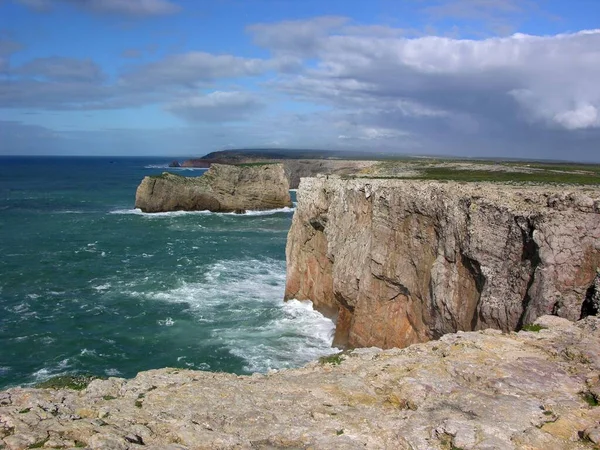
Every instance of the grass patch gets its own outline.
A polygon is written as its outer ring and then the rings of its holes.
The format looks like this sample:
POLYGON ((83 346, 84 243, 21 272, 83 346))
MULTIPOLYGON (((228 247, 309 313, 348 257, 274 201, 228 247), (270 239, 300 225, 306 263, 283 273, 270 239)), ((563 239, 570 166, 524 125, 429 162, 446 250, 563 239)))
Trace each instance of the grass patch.
POLYGON ((567 184, 584 185, 600 185, 600 173, 589 173, 583 174, 570 172, 568 173, 545 171, 534 172, 532 173, 477 170, 459 170, 451 168, 435 167, 423 169, 421 174, 405 178, 410 179, 441 180, 447 180, 469 182, 498 182, 505 183, 509 182, 532 183, 567 184))
POLYGON ((445 434, 440 437, 440 442, 444 448, 448 449, 449 450, 464 450, 463 448, 455 446, 452 441, 453 437, 447 434, 445 434))
POLYGON ((538 324, 527 324, 529 325, 524 325, 522 328, 523 331, 534 332, 538 332, 541 330, 547 328, 538 324))
POLYGON ((31 408, 26 408, 24 409, 19 411, 19 414, 23 414, 27 413, 31 411, 31 408))
POLYGON ((583 399, 589 406, 593 407, 597 407, 599 404, 598 399, 592 393, 588 392, 582 392, 581 395, 583 399))
POLYGON ((104 379, 106 378, 92 375, 61 375, 63 376, 58 376, 34 385, 35 388, 44 389, 68 389, 80 391, 86 388, 92 380, 100 379, 104 379))
POLYGON ((504 163, 507 165, 518 166, 523 167, 523 166, 535 169, 547 170, 552 171, 575 172, 590 172, 595 174, 600 175, 600 165, 594 164, 576 164, 554 163, 541 163, 537 162, 527 163, 518 163, 512 162, 510 163, 504 163))
POLYGON ((337 436, 344 434, 344 431, 345 430, 341 429, 336 431, 336 435, 339 435, 337 436))
POLYGON ((319 363, 322 365, 327 364, 336 365, 340 365, 344 358, 342 358, 342 353, 337 353, 337 354, 326 356, 319 358, 319 363))
POLYGON ((44 444, 49 440, 49 438, 45 438, 47 439, 42 440, 28 446, 27 448, 30 449, 39 448, 43 448, 44 444))
POLYGON ((137 408, 142 408, 143 405, 142 401, 138 400, 136 400, 134 404, 137 408))
POLYGON ((282 162, 253 162, 251 163, 243 163, 235 164, 236 166, 241 167, 255 167, 268 165, 279 164, 282 162))
POLYGON ((75 440, 75 448, 84 448, 88 445, 87 444, 81 441, 75 440))
POLYGON ((110 400, 114 400, 118 397, 116 397, 109 395, 104 395, 103 398, 103 400, 109 401, 110 400))
POLYGON ((149 175, 149 178, 156 179, 169 179, 173 180, 173 177, 176 177, 180 179, 184 179, 187 178, 179 174, 177 174, 170 172, 162 172, 161 174, 151 175, 149 175))

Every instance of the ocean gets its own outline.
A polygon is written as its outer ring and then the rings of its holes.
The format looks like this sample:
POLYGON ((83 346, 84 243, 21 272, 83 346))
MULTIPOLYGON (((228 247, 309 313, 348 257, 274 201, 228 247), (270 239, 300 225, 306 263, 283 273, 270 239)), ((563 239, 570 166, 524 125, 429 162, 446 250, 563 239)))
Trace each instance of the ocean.
POLYGON ((174 367, 245 374, 298 366, 334 351, 331 347, 334 323, 312 309, 310 302, 283 301, 285 282, 285 243, 294 208, 234 215, 203 212, 179 212, 146 214, 134 209, 135 189, 143 177, 168 170, 189 176, 202 176, 203 170, 165 168, 169 159, 144 158, 0 157, 0 388, 34 384, 61 374, 132 377, 139 371, 164 367, 174 367))

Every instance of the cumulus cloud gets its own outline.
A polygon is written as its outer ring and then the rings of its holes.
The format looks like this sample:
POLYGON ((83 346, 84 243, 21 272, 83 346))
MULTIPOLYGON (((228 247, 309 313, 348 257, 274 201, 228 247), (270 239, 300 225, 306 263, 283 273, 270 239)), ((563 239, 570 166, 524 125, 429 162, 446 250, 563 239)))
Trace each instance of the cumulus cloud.
POLYGON ((58 3, 71 4, 85 11, 96 13, 135 16, 154 16, 174 14, 182 10, 176 3, 168 0, 15 0, 18 2, 36 11, 44 12, 49 11, 58 3))
POLYGON ((11 39, 5 38, 0 37, 0 56, 8 56, 21 50, 22 50, 23 46, 22 44, 18 42, 11 39))
POLYGON ((574 109, 562 112, 555 115, 554 120, 566 128, 571 130, 588 128, 593 127, 600 127, 600 116, 597 107, 589 104, 585 104, 579 105, 574 109))
MULTIPOLYGON (((596 113, 600 103, 600 86, 596 81, 600 76, 600 30, 552 36, 532 36, 516 34, 509 37, 478 40, 454 39, 442 37, 394 38, 333 34, 320 39, 318 45, 311 48, 311 57, 319 61, 318 67, 297 76, 281 77, 277 83, 280 89, 297 97, 304 97, 314 102, 326 102, 333 107, 372 108, 412 116, 434 117, 463 115, 479 122, 513 123, 511 115, 519 114, 527 123, 540 122, 570 129, 598 126, 596 113)), ((290 52, 296 52, 296 46, 290 44, 290 52)), ((282 51, 280 41, 276 50, 282 51)), ((276 36, 268 34, 275 41, 276 36)))
POLYGON ((551 17, 541 9, 539 4, 533 0, 431 0, 419 10, 424 14, 432 24, 454 22, 453 33, 458 34, 462 32, 481 36, 490 34, 507 35, 515 31, 521 23, 533 15, 551 17))
POLYGON ((224 121, 259 142, 259 135, 293 146, 347 147, 412 150, 442 153, 556 156, 544 153, 569 148, 568 158, 597 149, 600 130, 600 29, 540 37, 522 34, 474 40, 436 36, 414 36, 388 26, 361 26, 341 17, 328 17, 257 25, 247 28, 254 42, 272 53, 264 59, 195 51, 167 56, 151 63, 131 64, 112 78, 106 78, 92 61, 75 61, 64 58, 43 58, 12 69, 0 61, 0 70, 10 70, 11 80, 0 78, 0 103, 9 107, 41 107, 51 109, 102 109, 154 104, 198 127, 224 121), (299 115, 281 113, 271 118, 262 102, 267 96, 282 102, 302 102, 318 112, 299 115), (256 94, 243 93, 239 86, 251 84, 256 94), (199 90, 213 93, 198 94, 199 90))
POLYGON ((251 114, 263 108, 264 104, 257 98, 251 94, 237 91, 223 92, 225 91, 215 91, 206 95, 199 95, 182 99, 172 103, 166 108, 171 112, 187 120, 195 122, 220 122, 237 121, 246 118, 251 114))
POLYGON ((31 77, 38 77, 56 81, 72 81, 97 82, 104 79, 105 75, 100 67, 92 61, 88 59, 83 60, 79 59, 59 57, 49 57, 45 58, 37 58, 15 69, 13 73, 24 76, 31 77))
POLYGON ((159 61, 136 67, 123 75, 121 82, 136 88, 161 85, 187 85, 192 87, 218 79, 258 75, 269 69, 269 64, 266 60, 244 58, 231 55, 218 55, 202 52, 188 52, 188 53, 169 56, 159 61))
POLYGON ((58 57, 38 58, 11 69, 0 58, 0 70, 8 71, 11 79, 0 79, 0 102, 3 107, 24 108, 30 107, 59 110, 70 109, 113 109, 171 102, 173 98, 192 97, 196 95, 198 88, 208 88, 219 80, 255 76, 281 66, 280 62, 273 60, 250 59, 228 55, 216 55, 200 52, 191 52, 186 54, 172 55, 152 63, 134 65, 117 77, 113 82, 94 61, 58 57))
POLYGON ((259 23, 247 27, 247 31, 251 33, 256 44, 263 47, 266 47, 276 52, 280 52, 300 56, 310 56, 320 47, 322 39, 326 37, 331 31, 341 28, 344 24, 348 23, 349 19, 344 17, 330 16, 324 16, 311 19, 287 21, 272 23, 259 23))

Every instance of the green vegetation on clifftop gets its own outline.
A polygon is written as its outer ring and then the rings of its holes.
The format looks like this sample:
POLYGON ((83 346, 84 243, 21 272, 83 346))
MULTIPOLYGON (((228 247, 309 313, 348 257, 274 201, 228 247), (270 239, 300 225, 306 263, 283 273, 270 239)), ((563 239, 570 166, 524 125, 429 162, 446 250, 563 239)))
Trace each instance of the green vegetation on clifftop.
POLYGON ((546 171, 537 171, 528 173, 522 172, 489 171, 485 170, 459 170, 451 168, 435 167, 423 169, 421 174, 409 177, 408 178, 415 179, 438 180, 446 180, 470 182, 480 182, 484 181, 501 182, 553 183, 562 184, 592 185, 596 185, 600 184, 600 175, 592 173, 546 171))

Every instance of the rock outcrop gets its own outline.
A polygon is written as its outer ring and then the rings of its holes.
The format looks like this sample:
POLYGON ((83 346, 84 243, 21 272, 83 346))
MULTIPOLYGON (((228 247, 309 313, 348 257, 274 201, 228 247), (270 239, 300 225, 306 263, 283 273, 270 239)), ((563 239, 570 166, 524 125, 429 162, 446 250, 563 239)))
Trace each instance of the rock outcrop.
POLYGON ((94 381, 83 391, 17 388, 0 393, 0 447, 9 449, 86 447, 92 449, 273 449, 278 448, 431 450, 464 449, 526 449, 533 450, 590 449, 600 442, 600 407, 595 406, 600 396, 600 320, 593 316, 574 324, 561 318, 545 316, 539 320, 541 331, 503 334, 495 330, 444 335, 440 340, 394 350, 361 349, 298 369, 249 376, 171 369, 143 372, 131 380, 115 378, 94 381))
POLYGON ((515 330, 545 314, 553 314, 573 320, 580 318, 584 301, 600 265, 600 189, 588 188, 421 181, 389 179, 341 179, 337 177, 303 178, 298 193, 298 205, 288 237, 286 298, 311 299, 316 308, 338 318, 334 346, 398 348, 436 338, 450 332, 494 328, 506 331, 515 330))
POLYGON ((282 162, 291 189, 298 189, 301 178, 308 177, 312 177, 320 174, 331 175, 345 175, 356 174, 375 165, 377 161, 355 160, 316 159, 290 159, 282 162))
POLYGON ((262 162, 269 163, 279 163, 283 165, 286 177, 291 189, 297 189, 301 178, 315 176, 319 174, 333 174, 342 175, 355 174, 372 167, 377 164, 377 161, 357 160, 329 159, 280 159, 258 158, 250 156, 237 155, 237 157, 230 157, 222 156, 221 159, 193 159, 184 161, 180 166, 185 167, 206 168, 218 163, 229 164, 254 164, 262 162))
POLYGON ((191 211, 208 210, 215 212, 242 212, 246 210, 264 210, 292 206, 287 179, 281 164, 262 164, 247 166, 238 166, 215 164, 201 177, 186 177, 166 172, 161 175, 145 177, 137 189, 135 206, 145 212, 159 212, 183 210, 191 211))

